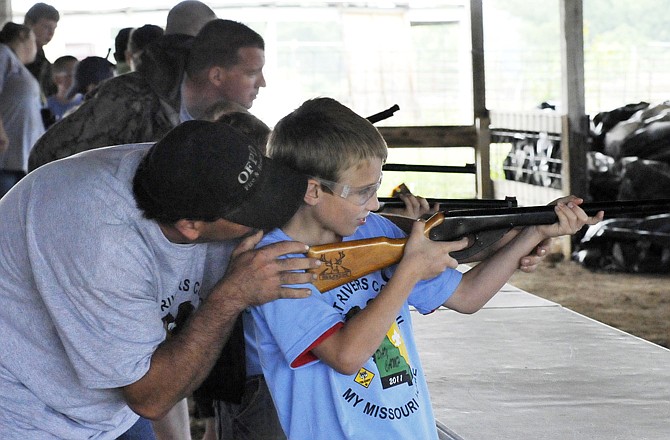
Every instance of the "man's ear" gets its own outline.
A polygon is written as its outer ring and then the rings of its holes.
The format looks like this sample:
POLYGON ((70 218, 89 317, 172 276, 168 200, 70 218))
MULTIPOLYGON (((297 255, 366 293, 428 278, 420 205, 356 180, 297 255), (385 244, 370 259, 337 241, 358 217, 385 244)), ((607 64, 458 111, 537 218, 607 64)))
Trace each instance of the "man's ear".
POLYGON ((321 188, 320 183, 316 179, 308 178, 308 184, 304 198, 304 201, 307 205, 312 206, 318 204, 319 200, 322 196, 323 192, 321 188))
POLYGON ((208 79, 210 83, 217 87, 218 87, 224 82, 226 75, 226 69, 220 66, 213 66, 208 69, 208 79))
POLYGON ((180 219, 174 225, 175 229, 189 242, 195 242, 201 235, 199 226, 201 222, 192 220, 180 219))

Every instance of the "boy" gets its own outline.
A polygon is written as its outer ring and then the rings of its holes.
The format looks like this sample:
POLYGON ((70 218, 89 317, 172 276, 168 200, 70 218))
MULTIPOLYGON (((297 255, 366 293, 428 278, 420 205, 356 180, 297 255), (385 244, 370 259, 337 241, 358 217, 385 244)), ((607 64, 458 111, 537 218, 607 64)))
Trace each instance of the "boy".
POLYGON ((57 58, 52 67, 52 81, 57 85, 57 90, 56 94, 47 97, 47 106, 57 122, 68 110, 81 104, 84 95, 78 94, 71 96, 68 93, 73 85, 75 72, 78 62, 76 57, 68 55, 57 58))
MULTIPOLYGON (((475 313, 501 288, 518 266, 518 261, 546 238, 574 233, 586 224, 594 224, 602 219, 603 213, 589 218, 579 206, 581 199, 569 197, 560 200, 556 206, 559 223, 524 228, 503 248, 464 274, 454 270, 458 264, 448 253, 467 247, 467 238, 454 242, 433 242, 424 237, 424 222, 416 222, 405 247, 403 258, 398 265, 366 276, 322 294, 313 287, 311 297, 290 302, 281 299, 251 309, 245 316, 248 366, 262 368, 278 412, 281 424, 289 439, 344 439, 361 438, 438 439, 427 387, 412 335, 410 305, 423 314, 429 313, 442 305, 463 313, 475 313)), ((321 98, 308 101, 276 124, 268 143, 268 155, 310 176, 303 204, 287 224, 265 236, 259 247, 285 239, 293 239, 312 245, 382 236, 397 238, 405 235, 393 223, 371 212, 379 208, 376 192, 380 185, 387 147, 379 132, 366 120, 332 99, 321 98)))

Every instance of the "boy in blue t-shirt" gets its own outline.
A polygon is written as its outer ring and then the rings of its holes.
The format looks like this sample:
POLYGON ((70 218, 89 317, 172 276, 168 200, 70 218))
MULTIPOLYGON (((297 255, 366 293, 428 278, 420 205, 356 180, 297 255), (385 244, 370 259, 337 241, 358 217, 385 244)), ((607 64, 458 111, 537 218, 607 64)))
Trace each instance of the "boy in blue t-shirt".
MULTIPOLYGON (((405 246, 403 258, 398 264, 323 293, 310 284, 312 296, 292 301, 280 299, 251 309, 246 315, 247 359, 256 358, 268 384, 283 428, 289 439, 302 439, 407 438, 438 439, 427 387, 413 337, 410 306, 424 314, 444 306, 466 314, 476 312, 505 284, 518 266, 518 262, 546 238, 575 233, 586 224, 594 224, 602 219, 603 213, 589 218, 578 205, 583 201, 573 196, 560 199, 555 207, 559 223, 521 228, 509 243, 463 275, 454 269, 459 265, 448 253, 467 247, 467 238, 454 242, 434 242, 425 237, 423 222, 416 222, 405 246)), ((307 102, 276 124, 268 143, 268 154, 274 159, 310 176, 303 204, 287 224, 266 234, 259 247, 283 240, 295 240, 314 245, 382 236, 400 238, 406 235, 390 221, 371 212, 380 208, 376 196, 382 177, 382 166, 387 156, 387 147, 381 135, 369 122, 335 100, 321 97, 307 102)))
POLYGON ((47 106, 54 118, 54 122, 58 121, 70 110, 80 105, 84 96, 78 93, 73 96, 68 95, 74 83, 74 76, 78 60, 75 56, 66 55, 57 59, 52 66, 52 79, 57 88, 57 92, 53 95, 47 96, 47 106))

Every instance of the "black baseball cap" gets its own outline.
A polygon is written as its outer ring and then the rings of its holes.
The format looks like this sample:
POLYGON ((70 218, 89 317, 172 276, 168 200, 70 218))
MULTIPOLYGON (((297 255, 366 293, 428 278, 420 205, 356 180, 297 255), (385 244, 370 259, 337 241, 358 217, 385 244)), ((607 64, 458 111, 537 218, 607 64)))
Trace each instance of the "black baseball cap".
POLYGON ((185 122, 175 127, 150 148, 137 170, 134 180, 135 187, 145 194, 144 198, 151 208, 177 219, 215 219, 222 218, 235 223, 259 229, 269 229, 282 226, 292 217, 302 203, 307 186, 307 176, 264 156, 259 149, 252 145, 252 141, 240 132, 227 124, 200 120, 185 122))

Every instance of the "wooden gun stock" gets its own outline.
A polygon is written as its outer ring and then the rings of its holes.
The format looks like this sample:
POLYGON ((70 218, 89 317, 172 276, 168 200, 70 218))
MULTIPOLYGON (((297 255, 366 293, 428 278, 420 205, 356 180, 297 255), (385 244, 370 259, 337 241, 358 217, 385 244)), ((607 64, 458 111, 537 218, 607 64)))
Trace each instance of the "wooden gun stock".
MULTIPOLYGON (((322 262, 322 266, 311 271, 317 274, 317 278, 313 283, 319 291, 324 292, 383 268, 399 262, 402 258, 407 238, 396 239, 385 237, 377 237, 375 238, 334 243, 310 247, 306 256, 318 259, 322 262)), ((443 213, 437 213, 426 221, 424 234, 428 236, 432 228, 442 222, 444 218, 443 213)))
MULTIPOLYGON (((466 236, 472 237, 472 245, 465 249, 450 254, 458 261, 463 261, 477 254, 493 244, 513 227, 556 223, 557 218, 552 205, 514 208, 462 209, 436 213, 426 221, 425 231, 426 237, 436 241, 455 241, 466 236)), ((323 264, 320 268, 312 270, 319 276, 313 284, 322 292, 329 290, 401 261, 407 239, 392 239, 384 237, 375 238, 328 244, 311 247, 307 255, 321 260, 323 264)), ((580 206, 590 217, 603 210, 608 217, 624 215, 639 217, 670 212, 670 199, 585 203, 580 206)), ((402 217, 387 216, 408 234, 415 220, 402 217)))

